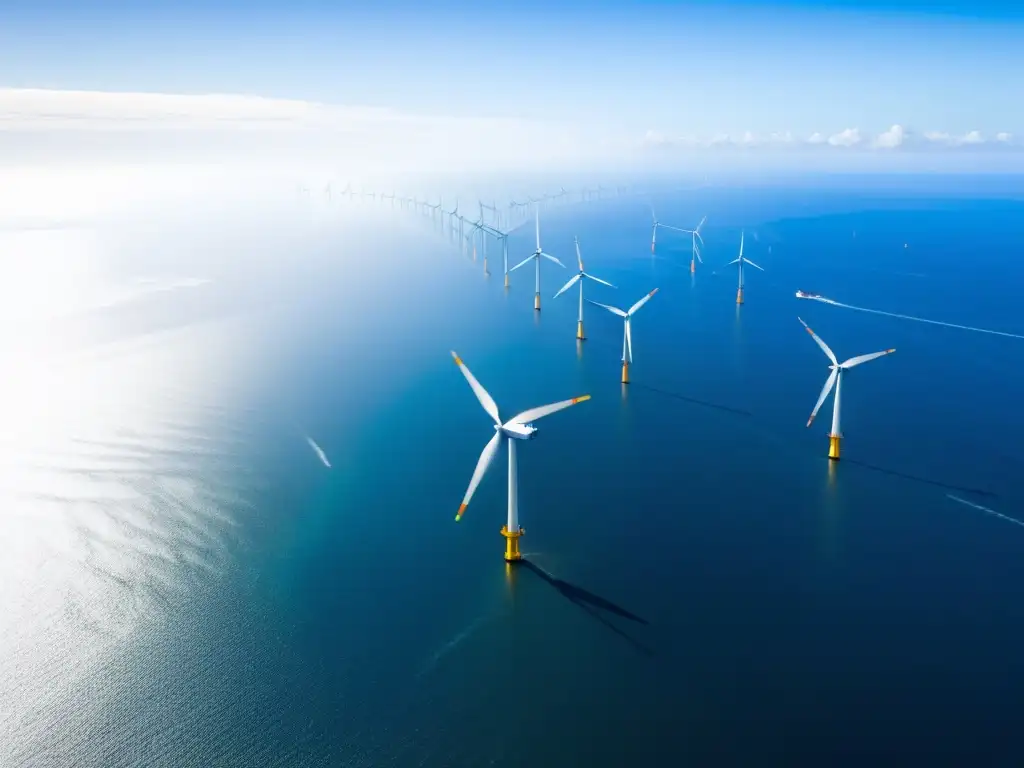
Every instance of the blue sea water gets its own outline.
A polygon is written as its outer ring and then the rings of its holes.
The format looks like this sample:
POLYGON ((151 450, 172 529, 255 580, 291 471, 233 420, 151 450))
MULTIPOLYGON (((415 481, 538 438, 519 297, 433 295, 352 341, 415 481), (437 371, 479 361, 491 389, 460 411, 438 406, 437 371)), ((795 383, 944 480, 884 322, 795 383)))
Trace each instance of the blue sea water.
MULTIPOLYGON (((129 227, 4 233, 9 298, 22 298, 5 348, 0 533, 0 764, 37 766, 399 766, 903 763, 911 759, 1010 764, 1020 761, 1023 529, 950 496, 1024 520, 1020 486, 1024 342, 800 301, 797 288, 858 306, 1021 334, 1020 201, 820 188, 723 187, 652 199, 663 223, 690 228, 706 214, 704 261, 691 276, 687 240, 663 230, 652 258, 647 200, 627 197, 553 209, 542 216, 543 247, 571 266, 576 235, 588 270, 618 286, 586 285, 589 298, 626 308, 654 287, 660 290, 634 319, 632 384, 619 384, 622 321, 587 304, 585 343, 575 342, 576 291, 551 299, 572 272, 542 263, 542 312, 533 312, 533 271, 520 269, 504 291, 497 248, 490 251, 491 276, 420 216, 323 199, 229 216, 169 215, 129 227), (538 422, 538 437, 518 450, 524 563, 510 568, 501 560, 507 487, 503 451, 459 524, 452 520, 492 426, 448 354, 457 351, 506 415, 587 392, 593 399, 538 422), (828 361, 799 325, 798 314, 844 358, 892 347, 898 351, 845 377, 843 461, 826 460, 831 400, 810 429, 803 427, 828 372, 828 361), (80 295, 86 282, 107 297, 42 321, 39 306, 80 295), (734 259, 743 230, 747 256, 766 270, 747 269, 745 305, 736 307, 734 259)), ((531 225, 509 237, 515 263, 533 250, 531 225)))

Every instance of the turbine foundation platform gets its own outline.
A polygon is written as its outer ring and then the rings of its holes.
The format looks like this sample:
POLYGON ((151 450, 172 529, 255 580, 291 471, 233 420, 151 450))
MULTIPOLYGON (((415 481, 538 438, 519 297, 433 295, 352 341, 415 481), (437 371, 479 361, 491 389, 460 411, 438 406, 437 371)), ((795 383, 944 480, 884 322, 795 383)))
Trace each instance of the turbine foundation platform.
POLYGON ((578 321, 578 325, 576 337, 577 340, 585 340, 583 321, 578 321))
POLYGON ((540 311, 541 307, 541 297, 539 292, 535 294, 534 310, 540 311))
POLYGON ((743 289, 739 288, 737 292, 736 299, 736 304, 744 304, 743 289))
POLYGON ((830 435, 829 440, 829 451, 828 456, 830 460, 837 461, 840 459, 840 444, 841 436, 837 435, 830 435))
POLYGON ((691 259, 690 271, 691 273, 695 273, 695 261, 691 259))
POLYGON ((507 289, 509 288, 509 279, 508 274, 506 271, 504 278, 504 288, 507 289))
POLYGON ((621 384, 629 384, 629 363, 624 361, 622 367, 621 384))
POLYGON ((489 275, 489 272, 487 259, 486 255, 483 259, 483 270, 485 275, 489 275))
POLYGON ((518 539, 526 532, 521 526, 517 532, 510 532, 506 525, 501 528, 501 534, 506 540, 506 546, 504 558, 506 562, 512 563, 523 559, 519 549, 518 539))

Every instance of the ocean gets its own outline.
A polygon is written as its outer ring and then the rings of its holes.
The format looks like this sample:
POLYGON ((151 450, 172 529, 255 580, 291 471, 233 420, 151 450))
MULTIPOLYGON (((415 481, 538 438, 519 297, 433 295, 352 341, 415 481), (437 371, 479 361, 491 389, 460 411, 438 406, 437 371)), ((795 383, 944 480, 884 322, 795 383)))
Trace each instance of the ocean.
MULTIPOLYGON (((947 179, 930 194, 820 186, 721 187, 561 206, 541 214, 542 245, 567 265, 541 264, 542 312, 533 311, 533 267, 517 270, 504 290, 499 249, 490 246, 490 277, 422 215, 316 196, 257 210, 169 211, 122 223, 2 229, 5 367, 0 402, 0 764, 14 766, 598 766, 696 764, 1015 764, 1021 760, 1024 547, 1020 392, 1024 390, 1024 341, 797 300, 797 288, 854 306, 1018 334, 1024 203, 947 179), (453 519, 492 425, 450 356, 454 349, 497 402, 502 415, 588 393, 593 399, 539 421, 537 438, 518 447, 522 564, 502 560, 507 485, 504 447, 459 524, 453 519), (810 428, 804 426, 828 373, 828 361, 799 324, 801 316, 841 359, 894 347, 897 352, 844 375, 842 461, 827 460, 831 399, 810 428), (551 298, 571 274, 578 235, 586 270, 616 286, 586 284, 586 297, 625 309, 656 287, 659 291, 634 319, 631 385, 620 384, 622 320, 587 303, 585 343, 576 343, 577 290, 551 298), (662 223, 690 229, 705 215, 703 262, 691 276, 688 238, 662 229, 652 256, 650 201, 662 223), (737 307, 735 259, 742 231, 747 258, 745 304, 737 307)), ((534 250, 530 223, 508 238, 512 264, 534 250)))

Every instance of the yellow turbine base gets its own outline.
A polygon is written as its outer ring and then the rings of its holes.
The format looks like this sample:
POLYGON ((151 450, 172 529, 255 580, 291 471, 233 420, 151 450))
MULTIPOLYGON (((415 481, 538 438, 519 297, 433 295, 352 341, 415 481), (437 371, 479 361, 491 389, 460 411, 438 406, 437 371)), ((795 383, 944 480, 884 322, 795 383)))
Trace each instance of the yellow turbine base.
POLYGON ((737 290, 736 301, 737 304, 743 304, 744 302, 743 293, 743 289, 741 288, 737 290))
POLYGON ((830 440, 828 457, 832 460, 837 461, 840 459, 840 444, 841 436, 837 435, 830 435, 829 440, 830 440))
POLYGON ((521 560, 522 556, 519 550, 518 540, 525 532, 521 526, 517 532, 510 532, 507 528, 507 526, 503 526, 501 530, 501 534, 506 540, 506 546, 504 558, 507 563, 515 562, 521 560))
POLYGON ((578 320, 578 325, 576 337, 577 340, 583 340, 585 339, 583 322, 578 320))
POLYGON ((539 291, 535 296, 534 309, 538 311, 541 309, 541 299, 539 291))
POLYGON ((489 275, 490 273, 489 272, 487 260, 486 255, 483 260, 483 270, 485 275, 489 275))
POLYGON ((629 362, 623 362, 622 368, 622 372, 621 383, 625 384, 629 384, 629 362))
POLYGON ((691 259, 690 271, 691 273, 695 273, 695 261, 691 259))

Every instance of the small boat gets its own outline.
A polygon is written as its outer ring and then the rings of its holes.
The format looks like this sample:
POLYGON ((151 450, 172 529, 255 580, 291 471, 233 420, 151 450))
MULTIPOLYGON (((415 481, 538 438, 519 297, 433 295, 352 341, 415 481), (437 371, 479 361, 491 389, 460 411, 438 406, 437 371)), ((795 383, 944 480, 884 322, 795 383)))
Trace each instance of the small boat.
POLYGON ((813 293, 805 292, 801 290, 797 290, 795 294, 797 298, 814 299, 820 299, 825 297, 818 294, 813 293))

